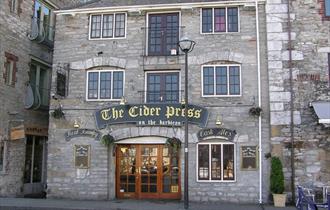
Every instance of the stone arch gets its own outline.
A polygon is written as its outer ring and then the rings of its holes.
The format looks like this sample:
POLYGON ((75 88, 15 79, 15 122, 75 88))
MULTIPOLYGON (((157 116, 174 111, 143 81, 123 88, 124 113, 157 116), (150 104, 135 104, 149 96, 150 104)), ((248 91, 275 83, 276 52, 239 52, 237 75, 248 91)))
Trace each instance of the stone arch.
MULTIPOLYGON (((111 134, 115 139, 117 141, 119 141, 125 139, 138 137, 149 136, 156 136, 169 138, 170 137, 175 137, 179 139, 183 142, 184 142, 184 130, 180 128, 170 127, 159 127, 155 126, 157 127, 137 127, 123 128, 114 130, 111 134)), ((193 143, 198 141, 197 136, 192 134, 188 134, 189 143, 193 143)))
POLYGON ((215 61, 225 61, 237 63, 244 63, 244 54, 239 52, 232 51, 228 49, 224 49, 218 52, 211 52, 206 55, 208 56, 206 56, 203 54, 195 56, 190 56, 189 59, 189 63, 198 65, 200 64, 204 64, 215 61))
POLYGON ((125 69, 126 68, 127 60, 125 59, 113 57, 94 57, 92 58, 91 58, 79 61, 72 62, 70 63, 70 67, 73 69, 78 69, 80 70, 84 69, 88 69, 96 67, 105 66, 110 66, 117 67, 123 69, 125 69))

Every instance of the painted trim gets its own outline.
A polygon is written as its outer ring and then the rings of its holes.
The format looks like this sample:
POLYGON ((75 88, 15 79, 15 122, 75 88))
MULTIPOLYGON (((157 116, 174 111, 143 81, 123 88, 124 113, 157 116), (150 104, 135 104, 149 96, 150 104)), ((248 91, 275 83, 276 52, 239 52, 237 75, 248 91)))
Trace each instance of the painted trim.
POLYGON ((136 137, 123 139, 116 142, 114 143, 119 144, 165 144, 167 139, 166 137, 156 136, 147 136, 143 137, 136 137))
POLYGON ((236 144, 232 142, 226 142, 221 139, 219 142, 201 142, 196 144, 196 182, 201 183, 232 183, 237 182, 237 174, 236 165, 237 163, 236 144), (234 145, 234 180, 223 180, 223 146, 221 146, 221 180, 211 180, 212 173, 211 175, 210 171, 211 173, 211 145, 234 145), (209 180, 199 180, 198 171, 198 145, 209 145, 209 172, 208 170, 210 177, 209 175, 209 180))
POLYGON ((105 13, 99 14, 101 13, 95 14, 90 14, 89 17, 89 21, 88 36, 88 40, 92 41, 99 40, 109 40, 122 39, 126 39, 127 37, 127 12, 115 12, 113 13, 105 13), (112 37, 108 37, 104 38, 102 37, 103 35, 103 16, 106 15, 113 15, 113 26, 112 37), (125 33, 123 37, 115 37, 114 34, 115 36, 116 18, 116 14, 120 14, 123 13, 125 14, 125 33), (100 38, 92 38, 91 35, 91 28, 92 16, 98 16, 101 15, 101 25, 100 38))
POLYGON ((123 70, 112 69, 108 69, 106 70, 87 70, 86 72, 86 76, 85 93, 85 97, 86 101, 113 101, 117 102, 121 100, 121 98, 117 99, 113 99, 112 97, 113 91, 113 73, 116 72, 123 72, 123 97, 125 94, 125 71, 123 70), (100 73, 102 72, 111 72, 111 98, 109 99, 100 99, 100 73), (89 99, 88 96, 88 85, 89 73, 93 73, 91 72, 98 72, 98 98, 96 99, 89 99))
POLYGON ((201 87, 202 93, 201 91, 201 96, 205 98, 212 98, 221 97, 225 98, 232 97, 241 97, 242 95, 242 77, 241 64, 222 64, 218 65, 202 65, 201 68, 201 87), (215 67, 222 67, 220 66, 224 66, 228 67, 233 66, 237 66, 239 67, 240 79, 240 94, 238 95, 230 95, 229 92, 229 68, 227 68, 227 82, 228 94, 226 95, 216 95, 216 84, 215 79, 216 81, 215 72, 215 67), (203 76, 203 68, 205 67, 213 67, 214 73, 214 94, 212 95, 204 95, 203 76))
POLYGON ((228 34, 235 34, 240 33, 240 8, 241 7, 232 5, 233 6, 224 6, 212 7, 212 32, 202 32, 202 10, 207 8, 209 9, 211 8, 206 7, 200 8, 200 35, 204 35, 217 34, 221 35, 228 34), (214 9, 216 8, 225 8, 226 12, 225 14, 226 26, 226 31, 224 32, 215 32, 214 29, 214 9), (228 8, 231 7, 236 7, 238 10, 238 31, 232 32, 228 32, 228 8))

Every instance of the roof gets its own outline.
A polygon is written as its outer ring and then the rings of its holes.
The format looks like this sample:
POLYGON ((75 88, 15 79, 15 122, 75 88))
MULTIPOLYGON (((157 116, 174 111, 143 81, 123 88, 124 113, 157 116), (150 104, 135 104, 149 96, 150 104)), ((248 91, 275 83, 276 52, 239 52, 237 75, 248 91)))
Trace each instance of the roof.
POLYGON ((92 0, 88 2, 83 4, 77 5, 74 7, 70 7, 64 8, 61 10, 74 9, 90 9, 106 7, 113 7, 128 6, 149 5, 162 5, 186 3, 193 3, 214 2, 222 2, 220 1, 227 2, 232 2, 236 0, 92 0))

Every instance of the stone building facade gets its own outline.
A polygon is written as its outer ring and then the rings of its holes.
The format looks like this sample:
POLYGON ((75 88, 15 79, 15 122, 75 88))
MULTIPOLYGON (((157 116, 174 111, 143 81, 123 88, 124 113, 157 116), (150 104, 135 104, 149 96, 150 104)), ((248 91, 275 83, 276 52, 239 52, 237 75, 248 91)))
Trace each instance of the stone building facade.
MULTIPOLYGON (((120 198, 168 198, 183 199, 184 151, 183 145, 176 154, 174 147, 168 147, 167 141, 184 141, 184 127, 182 123, 182 101, 184 94, 184 67, 185 61, 184 56, 175 43, 182 37, 186 36, 195 41, 196 45, 188 57, 189 71, 188 100, 192 107, 196 105, 202 114, 208 112, 206 124, 201 126, 190 124, 188 137, 189 145, 189 200, 205 201, 258 202, 267 198, 268 190, 268 161, 263 158, 263 153, 270 152, 268 107, 269 101, 266 42, 266 21, 265 2, 259 1, 257 8, 254 0, 238 1, 199 1, 192 3, 186 0, 179 3, 175 1, 140 1, 134 4, 130 1, 96 1, 81 7, 57 11, 52 84, 52 91, 55 95, 59 89, 65 89, 65 95, 51 100, 50 113, 61 112, 65 115, 59 118, 50 117, 49 121, 47 187, 47 198, 93 199, 98 200, 120 198), (178 119, 161 123, 161 113, 164 108, 169 109, 176 107, 178 119), (249 111, 259 107, 263 110, 261 116, 252 116, 249 111), (109 147, 101 145, 106 139, 115 141, 109 147), (143 115, 140 120, 135 120, 137 115, 143 115), (153 112, 156 118, 150 118, 153 112)), ((198 122, 200 117, 195 115, 198 122)))
POLYGON ((48 133, 48 107, 50 82, 53 48, 52 46, 53 40, 54 25, 48 23, 55 23, 52 11, 61 7, 79 3, 76 1, 39 1, 5 0, 0 2, 0 93, 1 97, 0 110, 0 196, 20 196, 37 193, 36 192, 40 193, 40 183, 45 184, 46 154, 45 152, 48 133), (35 163, 34 165, 35 171, 31 173, 32 159, 32 153, 35 153, 35 163), (31 152, 33 147, 36 152, 31 152), (39 91, 39 97, 35 94, 39 91))
POLYGON ((272 153, 281 157, 284 162, 287 191, 292 191, 292 185, 301 185, 315 189, 330 185, 329 160, 329 149, 330 137, 329 122, 322 123, 322 117, 316 114, 318 110, 317 103, 325 103, 324 110, 330 110, 329 80, 330 68, 330 23, 329 18, 330 14, 329 1, 310 0, 306 1, 291 1, 287 2, 279 0, 269 0, 266 7, 268 61, 270 107, 270 118, 272 153), (288 14, 291 18, 288 23, 288 14), (294 146, 292 151, 292 142, 294 146))

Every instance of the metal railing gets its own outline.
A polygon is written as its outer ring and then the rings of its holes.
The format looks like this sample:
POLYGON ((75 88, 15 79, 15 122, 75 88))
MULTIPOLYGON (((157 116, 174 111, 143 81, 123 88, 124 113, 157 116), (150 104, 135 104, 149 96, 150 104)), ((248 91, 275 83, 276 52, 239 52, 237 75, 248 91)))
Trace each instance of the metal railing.
POLYGON ((34 40, 40 43, 44 44, 50 47, 53 47, 54 42, 55 28, 48 23, 39 19, 35 17, 32 17, 31 24, 31 31, 28 36, 30 40, 34 40))
POLYGON ((181 97, 183 92, 182 90, 180 91, 138 91, 139 94, 141 99, 141 103, 145 102, 146 103, 177 103, 181 102, 181 97))
POLYGON ((43 88, 34 84, 30 84, 31 87, 33 92, 33 104, 32 108, 37 110, 38 109, 45 109, 49 108, 49 104, 50 96, 49 98, 50 90, 49 88, 43 88))

